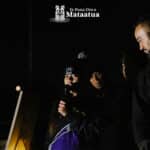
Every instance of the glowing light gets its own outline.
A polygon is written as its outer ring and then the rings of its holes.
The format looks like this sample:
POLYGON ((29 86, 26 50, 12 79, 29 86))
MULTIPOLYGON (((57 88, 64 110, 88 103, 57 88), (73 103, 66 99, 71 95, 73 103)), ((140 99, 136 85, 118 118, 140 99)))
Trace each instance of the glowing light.
POLYGON ((19 91, 17 92, 21 91, 21 86, 19 85, 16 86, 16 91, 19 91))

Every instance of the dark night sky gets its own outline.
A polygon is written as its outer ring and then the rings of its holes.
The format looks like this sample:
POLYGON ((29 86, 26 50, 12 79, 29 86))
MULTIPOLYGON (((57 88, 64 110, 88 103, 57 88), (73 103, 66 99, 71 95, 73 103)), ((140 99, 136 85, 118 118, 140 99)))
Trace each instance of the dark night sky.
POLYGON ((147 3, 143 4, 136 2, 136 6, 130 2, 114 1, 102 1, 99 3, 96 1, 64 2, 64 3, 57 1, 58 2, 52 1, 50 6, 45 3, 42 3, 40 11, 38 11, 39 9, 35 7, 36 13, 33 14, 33 63, 33 67, 36 71, 33 71, 34 80, 44 80, 55 84, 56 82, 60 83, 59 77, 67 60, 71 59, 78 51, 83 50, 87 50, 90 56, 91 56, 100 63, 102 63, 107 67, 109 72, 112 79, 116 76, 117 69, 119 66, 119 61, 121 50, 126 52, 133 57, 133 64, 134 62, 134 58, 138 57, 137 44, 134 39, 133 34, 133 24, 138 16, 148 12, 147 3), (50 23, 49 24, 47 16, 49 8, 50 7, 53 14, 53 9, 56 4, 64 4, 69 7, 95 7, 100 11, 101 15, 101 20, 91 20, 73 19, 68 23, 64 24, 50 23))
POLYGON ((36 88, 40 88, 44 85, 54 86, 62 82, 61 77, 64 65, 80 50, 87 50, 91 58, 101 63, 106 67, 112 81, 115 79, 116 83, 119 76, 118 70, 119 68, 119 61, 121 50, 126 51, 132 59, 131 63, 136 63, 139 57, 136 43, 133 37, 133 24, 139 15, 149 13, 149 9, 146 0, 141 2, 137 1, 133 2, 129 1, 109 1, 103 0, 99 2, 97 1, 66 1, 65 2, 59 1, 52 1, 49 6, 48 1, 36 1, 31 9, 31 1, 17 1, 4 2, 1 9, 1 21, 0 48, 1 52, 0 57, 0 62, 1 74, 0 72, 1 107, 3 111, 0 114, 5 113, 7 117, 10 115, 8 110, 12 108, 16 99, 16 94, 14 89, 16 84, 20 83, 24 88, 28 88, 33 82, 36 88), (69 7, 88 7, 97 8, 101 14, 101 20, 73 20, 69 23, 63 24, 52 23, 48 22, 48 17, 49 9, 57 4, 64 4, 69 7))
POLYGON ((134 54, 135 50, 131 52, 131 48, 135 49, 136 42, 133 38, 132 26, 137 17, 149 11, 147 3, 140 4, 137 0, 136 3, 127 1, 123 2, 118 0, 116 1, 101 1, 99 4, 98 1, 83 1, 77 2, 68 1, 70 2, 52 1, 49 6, 48 1, 37 1, 36 5, 32 5, 32 12, 28 1, 19 2, 19 1, 10 2, 9 6, 5 1, 1 10, 2 17, 1 22, 2 25, 1 30, 0 46, 1 50, 1 87, 13 87, 18 82, 22 82, 22 84, 26 84, 31 77, 31 70, 33 67, 33 79, 42 80, 50 80, 50 75, 53 69, 53 74, 55 77, 55 72, 59 71, 57 67, 61 66, 60 68, 66 63, 66 59, 70 59, 77 51, 86 50, 92 55, 100 56, 106 63, 111 64, 119 54, 118 51, 122 50, 126 50, 134 54), (83 21, 79 20, 73 20, 69 23, 65 24, 48 23, 48 9, 56 4, 64 4, 69 7, 95 7, 101 12, 101 20, 91 21, 87 20, 83 21), (31 59, 31 52, 32 51, 33 56, 31 59), (100 53, 100 55, 96 54, 100 53))

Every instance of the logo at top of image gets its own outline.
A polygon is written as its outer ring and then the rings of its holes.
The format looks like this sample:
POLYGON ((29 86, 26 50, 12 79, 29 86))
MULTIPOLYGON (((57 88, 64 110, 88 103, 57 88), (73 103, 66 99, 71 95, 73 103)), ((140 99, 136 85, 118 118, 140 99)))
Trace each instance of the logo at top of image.
POLYGON ((70 20, 67 18, 65 18, 65 6, 64 5, 58 6, 60 5, 56 5, 55 8, 55 18, 52 18, 51 21, 56 22, 61 22, 59 23, 67 22, 70 20))
POLYGON ((54 18, 50 18, 50 21, 60 23, 62 23, 70 21, 71 18, 100 18, 100 13, 95 9, 97 8, 68 8, 68 10, 66 10, 65 5, 56 5, 55 8, 55 14, 54 18))

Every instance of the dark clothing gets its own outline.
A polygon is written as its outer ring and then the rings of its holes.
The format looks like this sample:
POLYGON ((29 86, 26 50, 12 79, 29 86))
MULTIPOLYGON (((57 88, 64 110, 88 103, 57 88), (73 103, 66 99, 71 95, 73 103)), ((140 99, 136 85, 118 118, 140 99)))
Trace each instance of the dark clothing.
POLYGON ((89 92, 87 92, 85 97, 80 102, 80 107, 79 109, 83 111, 85 113, 85 117, 83 119, 81 125, 80 123, 79 133, 80 149, 83 150, 87 150, 100 149, 101 145, 101 141, 103 132, 104 132, 104 128, 108 127, 108 126, 110 123, 110 117, 109 119, 107 115, 105 115, 104 110, 105 101, 107 101, 107 94, 106 90, 102 88, 103 89, 97 90, 93 88, 93 87, 89 85, 89 89, 86 90, 89 92))
POLYGON ((61 116, 57 111, 57 110, 59 103, 60 100, 57 100, 53 102, 52 105, 51 110, 48 117, 49 118, 47 124, 47 132, 44 134, 46 134, 45 137, 45 142, 44 144, 45 150, 49 149, 48 148, 49 142, 50 144, 57 133, 58 132, 66 125, 71 122, 71 118, 69 114, 67 117, 65 117, 61 116))
POLYGON ((135 140, 137 144, 138 145, 140 150, 149 150, 147 149, 142 149, 142 147, 144 147, 148 146, 148 141, 150 141, 150 59, 147 61, 149 61, 145 68, 139 73, 135 87, 133 93, 133 111, 132 115, 133 123, 133 128, 135 140))
POLYGON ((52 126, 53 130, 55 130, 53 133, 53 135, 49 135, 49 137, 47 141, 47 144, 51 142, 56 133, 63 127, 70 122, 72 124, 72 128, 76 130, 79 140, 79 144, 80 150, 92 150, 98 148, 101 140, 101 136, 103 129, 106 125, 107 124, 103 116, 103 108, 104 99, 103 94, 99 91, 94 90, 90 89, 89 94, 83 96, 83 95, 75 99, 66 100, 67 104, 68 112, 68 116, 66 117, 59 117, 61 116, 57 113, 57 109, 58 103, 57 101, 54 113, 55 112, 52 116, 50 120, 51 126, 52 124, 55 126, 52 126))
POLYGON ((109 120, 109 123, 107 127, 105 128, 103 133, 102 135, 101 148, 99 149, 104 150, 109 150, 107 149, 114 150, 125 150, 129 149, 136 150, 136 146, 134 143, 131 127, 131 116, 130 118, 131 112, 131 82, 128 82, 128 80, 123 80, 119 83, 121 84, 117 84, 112 87, 110 87, 111 91, 109 93, 109 97, 105 103, 104 108, 105 113, 104 111, 105 117, 106 115, 109 120))
POLYGON ((116 87, 112 88, 110 86, 111 91, 109 92, 109 96, 106 100, 104 104, 104 115, 106 119, 107 117, 108 125, 104 128, 104 132, 102 133, 101 144, 100 150, 109 150, 107 149, 114 150, 120 150, 120 145, 119 145, 121 140, 120 137, 120 96, 117 96, 121 94, 122 93, 116 92, 116 87))

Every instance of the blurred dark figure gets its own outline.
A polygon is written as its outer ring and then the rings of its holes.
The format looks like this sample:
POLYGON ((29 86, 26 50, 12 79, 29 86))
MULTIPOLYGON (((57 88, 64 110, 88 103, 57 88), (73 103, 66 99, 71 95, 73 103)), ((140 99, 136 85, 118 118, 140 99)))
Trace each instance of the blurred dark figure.
POLYGON ((94 149, 100 149, 101 147, 102 133, 103 135, 104 130, 109 124, 109 120, 105 114, 104 113, 104 105, 107 98, 107 92, 105 84, 105 76, 103 71, 101 67, 94 64, 92 64, 89 69, 89 77, 86 92, 84 96, 83 104, 81 105, 85 106, 81 109, 85 112, 86 116, 85 120, 84 118, 85 124, 85 125, 83 129, 81 130, 80 131, 79 135, 81 143, 81 149, 93 150, 94 149))
POLYGON ((55 109, 53 112, 51 116, 48 137, 47 146, 52 142, 55 136, 63 127, 69 123, 71 123, 73 131, 76 131, 79 142, 78 149, 81 150, 92 150, 98 148, 100 148, 101 139, 101 135, 103 131, 103 130, 107 125, 107 119, 104 118, 103 112, 104 98, 105 98, 104 77, 103 73, 100 69, 96 69, 92 65, 92 68, 87 71, 83 66, 86 64, 85 62, 78 60, 74 62, 74 65, 69 65, 71 66, 66 67, 65 71, 64 80, 64 96, 57 101, 55 109), (88 75, 87 73, 89 73, 89 77, 88 75))
POLYGON ((135 141, 138 146, 139 150, 150 150, 150 115, 149 117, 150 111, 150 17, 144 16, 146 17, 141 18, 137 24, 135 25, 135 29, 134 34, 135 38, 139 44, 139 46, 140 50, 144 52, 147 56, 147 63, 143 68, 141 72, 139 72, 133 92, 133 98, 132 96, 133 102, 132 107, 133 111, 132 114, 133 128, 135 141))
POLYGON ((132 91, 132 87, 134 83, 134 80, 131 80, 129 74, 128 63, 129 59, 127 53, 126 55, 124 51, 124 53, 122 53, 121 62, 121 69, 122 81, 120 89, 120 110, 121 108, 120 113, 120 146, 122 150, 124 149, 128 149, 130 146, 130 149, 135 150, 137 150, 137 146, 135 144, 133 136, 131 121, 131 113, 132 107, 131 109, 132 103, 132 98, 131 100, 132 91))
POLYGON ((128 79, 127 73, 128 69, 126 64, 127 62, 126 56, 123 52, 120 58, 120 75, 118 81, 117 80, 115 84, 111 84, 109 80, 105 83, 107 88, 106 90, 107 94, 104 103, 103 113, 105 117, 107 120, 107 125, 104 129, 104 132, 102 133, 101 144, 101 150, 109 150, 107 149, 116 150, 125 150, 129 148, 129 147, 133 149, 134 145, 133 139, 131 131, 131 116, 130 118, 131 112, 131 84, 128 79))
POLYGON ((65 67, 64 76, 63 81, 64 79, 64 85, 63 89, 61 93, 57 98, 57 99, 52 105, 52 110, 50 114, 50 117, 46 139, 45 149, 48 149, 49 145, 54 139, 57 133, 67 125, 71 123, 74 124, 73 122, 77 122, 83 115, 81 111, 81 114, 77 108, 79 105, 79 101, 81 101, 82 90, 81 81, 84 82, 82 77, 83 71, 82 72, 83 67, 86 62, 85 60, 86 58, 84 53, 80 53, 76 59, 72 61, 65 67))
POLYGON ((48 145, 50 144, 57 133, 59 131, 66 125, 72 121, 72 117, 71 116, 73 112, 72 111, 74 110, 72 110, 75 105, 79 100, 79 80, 80 82, 79 74, 78 70, 76 70, 75 66, 71 65, 69 65, 65 68, 64 81, 64 92, 62 92, 62 95, 58 96, 58 100, 55 101, 52 105, 52 110, 50 114, 50 118, 49 123, 47 137, 47 141, 46 146, 48 150, 48 145), (67 108, 66 106, 67 104, 67 108))

